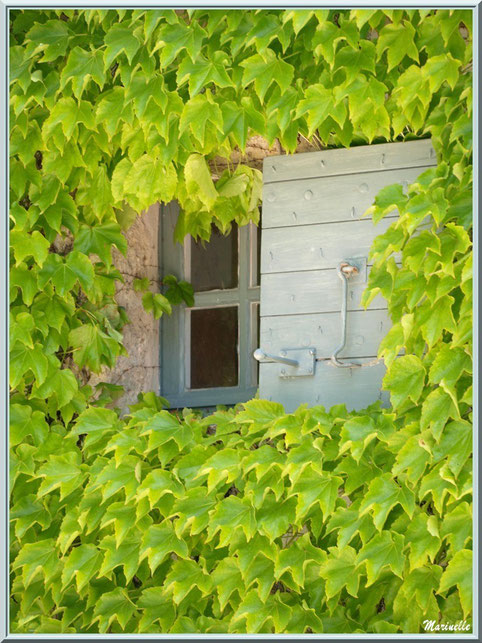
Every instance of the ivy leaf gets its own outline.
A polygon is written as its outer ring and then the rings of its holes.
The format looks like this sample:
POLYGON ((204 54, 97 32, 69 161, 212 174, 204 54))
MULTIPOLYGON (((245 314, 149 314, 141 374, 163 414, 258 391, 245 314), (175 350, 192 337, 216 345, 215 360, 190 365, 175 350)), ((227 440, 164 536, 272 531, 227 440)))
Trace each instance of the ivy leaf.
POLYGON ((125 255, 127 251, 127 245, 126 240, 120 230, 120 226, 116 223, 105 223, 90 227, 86 225, 81 225, 75 239, 74 245, 74 249, 87 254, 93 253, 98 255, 103 262, 109 267, 112 261, 111 252, 112 245, 114 245, 125 255))
POLYGON ((427 516, 424 512, 414 516, 409 524, 405 534, 406 542, 410 547, 410 571, 418 567, 423 567, 427 561, 433 562, 436 555, 439 550, 442 543, 438 533, 438 529, 434 527, 434 516, 427 516))
POLYGON ((431 494, 435 507, 442 516, 444 501, 447 493, 451 493, 455 495, 456 491, 455 483, 450 480, 447 480, 444 476, 443 463, 440 463, 435 467, 426 475, 422 479, 419 490, 419 499, 421 500, 429 493, 431 494))
POLYGON ((104 53, 104 70, 108 69, 121 52, 125 52, 130 65, 132 63, 132 59, 137 52, 141 44, 133 33, 131 28, 125 23, 111 25, 112 26, 105 35, 104 40, 106 47, 104 53))
POLYGON ((69 42, 70 30, 66 23, 59 19, 54 20, 49 20, 44 23, 37 23, 30 29, 26 35, 26 39, 37 44, 37 51, 43 51, 43 56, 38 61, 44 63, 55 61, 59 56, 65 55, 69 42))
POLYGON ((88 292, 94 281, 94 270, 91 262, 87 256, 77 251, 73 251, 65 258, 55 254, 50 254, 42 269, 39 273, 38 282, 40 288, 43 288, 50 280, 62 298, 72 290, 75 284, 79 281, 84 290, 88 292))
POLYGON ((62 91, 70 80, 72 83, 72 89, 75 97, 80 99, 90 79, 92 79, 102 90, 105 80, 103 57, 101 51, 87 51, 77 46, 70 53, 67 62, 60 75, 60 88, 62 91))
POLYGON ((66 588, 71 582, 75 578, 77 590, 80 593, 83 588, 87 585, 93 576, 97 575, 100 562, 101 554, 95 545, 91 544, 83 544, 78 547, 73 548, 71 552, 65 559, 62 574, 62 589, 66 588))
POLYGON ((472 427, 470 423, 462 420, 454 421, 447 424, 444 429, 439 444, 433 447, 433 451, 434 461, 437 462, 446 456, 449 469, 453 472, 454 476, 458 477, 463 466, 472 452, 472 427))
POLYGON ((126 456, 123 462, 116 467, 115 460, 109 460, 102 469, 91 481, 89 485, 89 493, 101 488, 102 492, 102 501, 104 502, 122 489, 124 490, 126 502, 133 498, 136 493, 139 484, 140 478, 141 461, 134 456, 126 456))
POLYGON ((34 443, 39 444, 43 442, 48 433, 48 426, 45 419, 45 415, 40 411, 37 410, 33 411, 30 405, 11 404, 9 413, 10 425, 9 433, 10 439, 10 444, 12 447, 18 444, 25 442, 26 437, 30 435, 34 438, 34 443))
POLYGON ((296 523, 300 522, 307 514, 312 506, 317 502, 320 506, 325 519, 333 512, 338 494, 338 489, 343 483, 342 478, 330 474, 322 473, 317 471, 311 466, 304 471, 302 475, 293 486, 289 495, 296 495, 298 499, 296 510, 296 523))
POLYGON ((403 554, 404 538, 401 534, 387 531, 382 531, 374 536, 370 541, 361 548, 357 558, 357 564, 361 565, 365 562, 367 573, 367 580, 366 587, 372 585, 380 575, 381 571, 386 567, 390 567, 394 574, 402 578, 405 559, 403 554))
POLYGON ((228 544, 233 532, 239 528, 242 529, 248 541, 254 536, 256 529, 256 521, 254 508, 248 498, 241 498, 233 495, 225 498, 218 504, 210 519, 208 530, 208 539, 211 540, 219 530, 220 534, 220 545, 224 545, 228 544))
POLYGON ((66 139, 70 140, 75 132, 78 132, 78 126, 81 122, 88 130, 96 130, 96 124, 91 104, 87 101, 83 100, 76 101, 70 97, 64 97, 57 101, 43 125, 43 135, 46 140, 51 136, 55 128, 60 125, 64 134, 66 139))
POLYGON ((268 49, 262 54, 256 54, 242 61, 241 65, 244 69, 242 81, 245 87, 254 81, 255 90, 262 104, 266 93, 272 82, 276 82, 282 91, 286 91, 293 80, 294 72, 293 66, 280 59, 272 49, 268 49))
POLYGON ((419 59, 418 49, 414 42, 415 30, 410 22, 405 21, 402 23, 385 25, 380 31, 376 46, 378 60, 387 49, 388 72, 399 64, 406 55, 418 63, 419 59))
POLYGON ((12 564, 12 570, 22 568, 22 579, 24 587, 28 587, 40 571, 46 583, 54 576, 58 568, 59 562, 55 542, 51 537, 34 543, 26 543, 22 548, 12 564))
POLYGON ((343 425, 340 435, 340 454, 350 449, 353 457, 356 462, 360 462, 362 456, 364 451, 368 445, 377 435, 377 429, 374 421, 370 416, 353 417, 347 420, 343 425))
POLYGON ((171 304, 167 298, 163 295, 159 293, 152 293, 150 290, 143 295, 142 299, 142 303, 143 307, 146 312, 152 312, 155 319, 159 319, 166 312, 169 316, 172 312, 172 308, 171 304))
POLYGON ((153 416, 147 422, 141 435, 149 434, 149 451, 150 451, 163 445, 170 440, 174 440, 180 449, 182 449, 189 444, 192 438, 192 429, 186 424, 180 422, 173 414, 163 410, 153 416))
POLYGON ((436 441, 439 441, 444 427, 449 417, 458 419, 459 415, 452 399, 441 387, 437 387, 435 390, 431 391, 422 404, 422 412, 420 422, 420 428, 423 430, 429 427, 436 441))
POLYGON ((456 329, 456 324, 452 310, 452 306, 454 302, 454 298, 447 295, 439 298, 436 306, 432 306, 431 302, 428 302, 419 308, 420 320, 420 326, 422 334, 427 343, 428 347, 432 348, 435 343, 441 338, 443 331, 454 332, 456 329))
POLYGON ((409 482, 416 484, 423 474, 427 465, 431 460, 431 456, 429 451, 422 438, 418 435, 410 437, 405 444, 397 454, 395 463, 392 469, 392 475, 399 476, 401 472, 406 472, 406 477, 409 482))
POLYGON ((462 549, 456 553, 449 563, 442 576, 438 593, 442 594, 455 585, 456 585, 459 591, 460 600, 464 613, 464 618, 470 614, 472 606, 472 578, 473 574, 472 557, 472 550, 462 549))
POLYGON ((103 516, 100 525, 102 528, 114 523, 115 543, 117 549, 124 541, 127 535, 131 530, 136 521, 136 506, 126 505, 121 502, 114 502, 108 506, 103 516))
POLYGON ((38 477, 43 478, 37 494, 39 498, 51 493, 58 488, 60 489, 60 499, 65 498, 76 489, 84 484, 85 474, 80 465, 80 458, 78 453, 70 453, 59 455, 51 455, 48 461, 40 467, 37 473, 38 477))
POLYGON ((360 535, 362 543, 366 543, 375 533, 375 529, 372 518, 368 513, 363 516, 359 515, 360 499, 348 507, 339 507, 331 516, 327 524, 327 534, 338 528, 337 544, 339 549, 345 548, 352 540, 356 534, 360 535))
POLYGON ((308 113, 307 120, 310 137, 324 123, 327 118, 331 118, 342 128, 347 115, 347 111, 345 105, 342 101, 336 101, 332 90, 325 88, 322 84, 317 84, 307 88, 304 99, 300 101, 296 113, 296 118, 308 113))
POLYGON ((276 419, 284 415, 284 410, 281 404, 264 400, 253 399, 243 404, 244 411, 240 411, 232 420, 237 423, 256 423, 257 425, 264 426, 268 425, 276 419))
POLYGON ((357 597, 358 593, 358 587, 360 578, 357 572, 356 551, 351 546, 347 546, 342 549, 338 547, 330 547, 328 558, 320 565, 320 575, 326 582, 325 590, 327 598, 331 598, 336 595, 345 587, 351 596, 357 597))
POLYGON ((144 534, 141 545, 139 562, 147 557, 150 570, 153 576, 155 571, 164 560, 169 553, 173 553, 182 558, 188 559, 189 551, 185 541, 177 537, 175 532, 170 522, 165 522, 159 525, 151 525, 144 534))
POLYGON ((190 532, 192 536, 201 533, 208 526, 210 518, 210 512, 215 506, 217 502, 214 494, 208 494, 206 487, 196 487, 189 489, 184 497, 177 499, 172 509, 173 514, 179 514, 183 521, 176 521, 176 528, 178 522, 182 522, 184 528, 190 525, 190 532))
POLYGON ((204 87, 212 83, 222 88, 235 86, 226 71, 226 67, 230 62, 226 53, 222 51, 215 51, 208 60, 198 57, 194 63, 189 57, 185 57, 178 67, 177 76, 177 83, 179 87, 188 79, 189 91, 191 97, 195 96, 204 87))
POLYGON ((139 487, 137 495, 138 500, 146 496, 148 497, 151 509, 153 508, 160 499, 167 493, 172 495, 176 498, 183 496, 184 489, 182 485, 174 476, 171 472, 161 469, 157 469, 149 473, 139 487))
POLYGON ((167 594, 172 594, 172 599, 177 606, 195 586, 204 594, 209 594, 212 590, 212 578, 207 574, 203 570, 194 560, 176 560, 173 565, 165 580, 164 589, 167 594))
POLYGON ((447 344, 443 344, 440 349, 434 360, 429 372, 429 381, 435 384, 441 384, 442 382, 448 386, 453 386, 464 372, 471 372, 471 362, 470 358, 462 348, 456 347, 454 348, 447 344))
POLYGON ((259 532, 265 535, 273 542, 288 531, 289 526, 295 521, 295 516, 296 500, 293 496, 279 503, 273 494, 268 494, 264 500, 262 506, 256 511, 256 519, 259 532))
POLYGON ((249 129, 259 132, 263 132, 265 128, 265 121, 262 115, 255 107, 251 96, 243 96, 239 102, 229 101, 223 101, 221 108, 223 119, 223 129, 226 135, 232 134, 234 139, 239 146, 241 150, 245 150, 249 129))
POLYGON ((165 596, 161 587, 149 587, 143 591, 137 603, 138 608, 143 608, 143 615, 139 623, 139 632, 150 632, 150 626, 156 621, 159 621, 163 631, 168 631, 174 622, 176 613, 175 608, 171 599, 165 596))
POLYGON ((251 590, 244 596, 242 601, 231 619, 234 624, 237 620, 245 619, 247 632, 254 633, 258 632, 266 621, 272 617, 272 613, 268 606, 263 603, 255 590, 251 590))
POLYGON ((93 623, 99 622, 98 628, 101 633, 107 632, 111 623, 116 619, 120 626, 124 631, 127 624, 134 614, 136 610, 136 606, 129 598, 125 589, 118 587, 111 591, 103 594, 95 605, 93 623))
POLYGON ((37 265, 41 267, 47 258, 50 245, 49 241, 39 232, 36 229, 32 234, 14 229, 10 233, 10 241, 15 258, 17 267, 28 257, 32 257, 37 265))
POLYGON ((385 473, 372 480, 364 497, 360 506, 360 517, 368 512, 372 512, 374 525, 381 533, 390 510, 396 505, 400 504, 411 519, 415 508, 415 497, 412 491, 402 484, 397 484, 392 478, 391 473, 385 473))
POLYGON ((118 567, 122 566, 126 584, 130 583, 139 566, 139 542, 137 538, 124 539, 122 543, 117 544, 116 538, 112 536, 107 536, 99 543, 99 547, 105 551, 104 557, 98 573, 99 576, 111 576, 113 570, 118 567))
POLYGON ((39 502, 34 494, 28 494, 17 501, 11 508, 10 515, 12 522, 15 522, 15 534, 18 539, 22 539, 26 532, 37 522, 45 530, 51 523, 52 517, 47 507, 43 503, 39 502))
POLYGON ((207 131, 215 132, 216 129, 219 134, 223 134, 222 125, 222 113, 220 108, 214 101, 210 92, 203 94, 198 94, 185 103, 181 116, 179 124, 179 131, 181 135, 189 128, 197 141, 198 141, 203 148, 205 145, 207 131))
POLYGON ((208 208, 212 207, 218 196, 217 192, 211 177, 211 173, 204 157, 198 154, 191 154, 187 160, 184 168, 184 172, 187 190, 192 194, 197 196, 208 208))
POLYGON ((420 359, 414 355, 404 355, 395 360, 388 370, 383 381, 383 388, 390 391, 392 405, 396 408, 401 406, 403 402, 409 399, 416 404, 423 390, 425 378, 425 369, 420 359))
POLYGON ((120 346, 117 340, 105 333, 97 326, 89 324, 84 324, 71 330, 68 337, 73 350, 73 358, 76 364, 81 367, 87 366, 94 372, 99 372, 102 364, 113 366, 116 358, 120 352, 120 346))
POLYGON ((428 76, 430 86, 430 90, 433 94, 437 91, 445 81, 453 91, 459 76, 459 71, 460 62, 454 59, 452 55, 448 52, 443 55, 434 56, 428 59, 422 69, 424 73, 428 76))
POLYGON ((178 281, 177 278, 172 275, 165 275, 162 279, 163 285, 168 286, 166 293, 165 292, 166 297, 172 305, 178 305, 185 302, 188 307, 192 307, 194 304, 194 290, 191 284, 182 280, 178 281))
POLYGON ((180 52, 185 49, 193 61, 197 58, 202 47, 203 40, 207 34, 197 21, 194 21, 188 25, 183 23, 167 24, 162 25, 156 34, 157 40, 156 48, 161 48, 160 59, 162 69, 168 67, 175 59, 180 52))
POLYGON ((129 170, 124 179, 124 195, 135 195, 135 203, 142 209, 146 209, 157 201, 169 202, 174 196, 177 184, 177 175, 172 164, 165 165, 159 158, 154 158, 146 153, 138 158, 129 170))
POLYGON ((471 506, 466 502, 461 502, 450 512, 445 514, 441 526, 440 533, 442 537, 447 540, 450 545, 452 554, 464 548, 467 542, 472 536, 472 513, 471 506))
POLYGON ((87 446, 94 444, 111 432, 118 430, 119 422, 117 415, 112 409, 91 407, 83 411, 76 419, 73 431, 75 435, 86 435, 84 443, 87 446))
POLYGON ((221 609, 224 610, 230 597, 235 591, 242 592, 244 588, 244 584, 236 558, 232 557, 226 557, 220 561, 212 573, 213 584, 217 592, 221 609))
POLYGON ((15 389, 29 371, 35 376, 36 384, 40 385, 45 381, 48 371, 48 361, 43 348, 40 344, 36 343, 33 349, 17 342, 10 354, 9 373, 10 386, 15 389))
POLYGON ((310 541, 308 534, 305 534, 288 547, 278 550, 275 562, 275 577, 278 579, 282 577, 285 572, 289 572, 295 582, 300 588, 304 586, 307 570, 313 562, 319 565, 325 561, 327 556, 325 551, 313 546, 310 541))

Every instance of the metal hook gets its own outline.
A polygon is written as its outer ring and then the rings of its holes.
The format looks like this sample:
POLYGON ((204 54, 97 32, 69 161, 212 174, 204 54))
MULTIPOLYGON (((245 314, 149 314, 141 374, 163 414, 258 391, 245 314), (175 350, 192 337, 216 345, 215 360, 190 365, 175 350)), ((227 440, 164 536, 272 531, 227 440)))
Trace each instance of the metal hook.
POLYGON ((334 351, 330 359, 333 365, 343 368, 361 367, 361 364, 349 362, 341 362, 337 356, 344 348, 346 344, 346 331, 347 309, 347 303, 348 279, 359 272, 357 267, 343 260, 338 267, 337 272, 338 275, 342 281, 343 286, 341 312, 341 327, 342 325, 341 339, 339 344, 334 351))
POLYGON ((347 303, 348 279, 354 275, 359 274, 359 268, 356 266, 351 264, 347 261, 342 261, 337 270, 338 275, 342 281, 343 285, 341 315, 342 331, 340 344, 338 345, 330 359, 331 363, 336 366, 342 368, 356 368, 373 366, 379 363, 382 360, 375 358, 363 363, 343 362, 338 359, 338 354, 342 351, 346 344, 347 303))

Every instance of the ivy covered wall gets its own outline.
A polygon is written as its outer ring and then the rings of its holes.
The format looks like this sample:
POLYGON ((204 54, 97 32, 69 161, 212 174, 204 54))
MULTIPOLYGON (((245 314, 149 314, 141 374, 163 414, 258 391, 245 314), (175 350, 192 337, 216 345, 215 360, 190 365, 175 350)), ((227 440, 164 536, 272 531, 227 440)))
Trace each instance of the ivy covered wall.
MULTIPOLYGON (((10 216, 11 269, 10 278, 11 494, 12 630, 18 632, 419 632, 425 621, 471 620, 472 204, 472 68, 471 12, 463 10, 117 10, 15 10, 10 12, 10 216), (438 163, 407 188, 391 185, 380 192, 370 213, 377 221, 396 206, 401 215, 372 247, 373 268, 364 302, 380 292, 386 297, 394 324, 379 350, 389 368, 383 386, 390 391, 392 407, 349 414, 342 407, 303 409, 287 416, 281 406, 258 399, 202 420, 188 410, 176 416, 162 409, 164 400, 145 394, 124 419, 107 407, 115 391, 108 385, 91 388, 89 379, 123 355, 122 329, 128 319, 113 297, 121 275, 113 266, 112 249, 127 252, 125 234, 135 215, 158 201, 179 200, 182 210, 175 235, 207 238, 212 221, 224 231, 257 219, 261 182, 259 170, 230 157, 241 154, 250 135, 258 135, 292 153, 304 138, 328 148, 432 136, 438 163), (217 159, 225 159, 217 180, 211 178, 217 159)), ((174 279, 165 293, 151 293, 140 279, 144 308, 158 317, 189 295, 174 279)))

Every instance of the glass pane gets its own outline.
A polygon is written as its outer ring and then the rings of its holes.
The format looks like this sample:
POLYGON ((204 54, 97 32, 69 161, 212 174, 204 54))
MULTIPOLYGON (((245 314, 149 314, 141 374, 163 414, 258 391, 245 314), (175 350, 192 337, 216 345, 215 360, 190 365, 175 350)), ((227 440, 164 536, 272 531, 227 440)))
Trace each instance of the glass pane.
POLYGON ((237 306, 208 309, 195 309, 191 311, 191 389, 237 386, 238 382, 238 311, 237 306))
POLYGON ((234 223, 230 234, 224 236, 213 224, 210 242, 197 241, 191 241, 191 282, 195 292, 207 291, 217 289, 227 289, 236 288, 238 284, 238 228, 234 223))

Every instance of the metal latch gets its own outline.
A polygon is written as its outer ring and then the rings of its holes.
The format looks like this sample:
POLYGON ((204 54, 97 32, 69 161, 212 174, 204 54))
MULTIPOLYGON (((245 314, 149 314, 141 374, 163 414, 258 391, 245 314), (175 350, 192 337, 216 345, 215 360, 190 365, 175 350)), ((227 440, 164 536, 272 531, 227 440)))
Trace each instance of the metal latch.
POLYGON ((316 348, 305 348, 285 349, 281 350, 279 355, 273 355, 264 351, 263 349, 259 348, 254 351, 253 355, 256 360, 260 362, 276 362, 280 363, 279 373, 279 377, 284 378, 288 378, 306 376, 313 376, 315 371, 316 355, 316 348))
POLYGON ((366 258, 350 258, 340 263, 337 270, 338 275, 342 281, 343 289, 340 315, 341 321, 341 338, 330 359, 331 363, 335 366, 341 368, 359 368, 363 366, 371 366, 376 364, 380 361, 376 359, 363 363, 343 362, 338 359, 338 355, 346 346, 347 306, 348 280, 354 280, 355 276, 360 276, 362 281, 366 283, 367 277, 367 263, 366 258))

